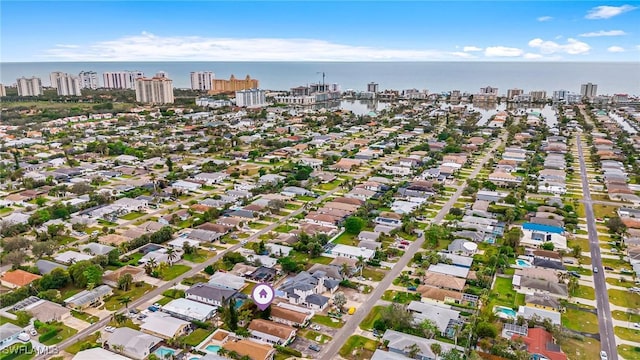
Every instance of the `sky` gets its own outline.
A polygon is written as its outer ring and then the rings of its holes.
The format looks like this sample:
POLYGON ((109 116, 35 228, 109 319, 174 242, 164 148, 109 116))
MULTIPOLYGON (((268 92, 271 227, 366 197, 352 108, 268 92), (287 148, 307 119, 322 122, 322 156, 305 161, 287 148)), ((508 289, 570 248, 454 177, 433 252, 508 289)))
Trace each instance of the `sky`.
POLYGON ((98 61, 635 61, 640 61, 640 2, 570 1, 446 1, 320 1, 257 1, 126 1, 30 1, 2 0, 0 4, 0 62, 98 61))

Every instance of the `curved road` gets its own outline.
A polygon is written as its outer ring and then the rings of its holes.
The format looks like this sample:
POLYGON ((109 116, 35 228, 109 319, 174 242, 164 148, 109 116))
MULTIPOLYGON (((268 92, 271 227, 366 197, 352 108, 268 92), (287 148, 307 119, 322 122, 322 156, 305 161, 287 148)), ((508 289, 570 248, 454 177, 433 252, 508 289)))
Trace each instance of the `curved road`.
POLYGON ((598 273, 593 273, 593 282, 595 287, 600 338, 602 350, 607 352, 609 360, 618 360, 616 342, 611 317, 611 313, 604 272, 601 259, 600 248, 593 209, 586 169, 583 151, 581 134, 579 132, 576 139, 578 149, 581 178, 582 182, 583 200, 585 211, 592 264, 594 268, 598 268, 598 273))

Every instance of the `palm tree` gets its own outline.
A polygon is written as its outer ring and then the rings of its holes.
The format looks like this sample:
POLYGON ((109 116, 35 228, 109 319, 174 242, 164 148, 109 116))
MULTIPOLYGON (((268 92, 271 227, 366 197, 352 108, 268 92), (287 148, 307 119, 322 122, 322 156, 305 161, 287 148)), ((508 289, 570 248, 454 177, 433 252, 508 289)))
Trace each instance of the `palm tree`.
POLYGON ((170 267, 173 263, 173 259, 174 260, 178 258, 178 254, 177 254, 175 249, 170 247, 168 247, 166 252, 170 267))
POLYGON ((364 266, 365 268, 366 262, 363 256, 358 256, 356 263, 356 267, 357 265, 360 269, 360 277, 362 277, 364 266))
POLYGON ((420 347, 415 343, 409 345, 404 349, 406 352, 408 357, 412 359, 416 359, 420 351, 420 347))
POLYGON ((435 356, 435 360, 437 360, 442 351, 442 347, 441 346, 439 343, 432 343, 430 346, 431 350, 434 354, 435 356))
POLYGON ((150 258, 147 262, 144 267, 147 274, 147 275, 151 275, 151 274, 155 269, 157 266, 157 260, 156 262, 155 258, 150 258))
POLYGON ((125 305, 125 308, 128 308, 128 304, 132 301, 131 297, 127 296, 123 296, 125 297, 121 297, 119 300, 120 303, 125 305))

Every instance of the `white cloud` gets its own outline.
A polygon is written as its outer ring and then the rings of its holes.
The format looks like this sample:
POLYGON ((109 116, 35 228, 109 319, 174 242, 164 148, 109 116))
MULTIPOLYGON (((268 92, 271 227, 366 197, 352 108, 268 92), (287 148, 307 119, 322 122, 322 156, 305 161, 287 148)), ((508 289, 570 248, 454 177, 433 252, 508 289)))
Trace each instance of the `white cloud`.
POLYGON ((543 55, 534 53, 526 53, 522 56, 526 59, 539 59, 543 58, 543 55))
POLYGON ((484 49, 474 46, 464 46, 463 49, 464 52, 476 52, 481 51, 484 49))
POLYGON ((522 49, 509 47, 499 46, 495 46, 493 47, 487 47, 485 50, 485 56, 490 57, 517 57, 523 55, 524 51, 522 49))
POLYGON ((590 45, 572 38, 568 38, 566 44, 560 44, 556 42, 552 41, 547 41, 537 38, 529 41, 528 45, 533 48, 537 48, 543 54, 565 53, 572 55, 587 54, 591 49, 590 45))
POLYGON ((41 54, 44 59, 52 60, 83 61, 161 61, 165 60, 214 61, 365 61, 410 60, 421 61, 472 58, 472 54, 429 49, 398 49, 379 47, 357 46, 335 43, 323 40, 311 39, 249 38, 211 38, 195 36, 181 36, 165 37, 143 32, 139 35, 125 36, 117 39, 82 45, 74 44, 57 45, 41 54))
POLYGON ((610 31, 599 30, 601 31, 584 33, 579 35, 581 37, 595 37, 614 36, 619 36, 628 35, 622 30, 608 30, 610 31))
POLYGON ((545 22, 549 21, 553 19, 553 17, 549 16, 542 16, 537 18, 537 21, 541 22, 545 22))
POLYGON ((622 14, 629 11, 635 10, 636 8, 635 6, 627 5, 620 6, 598 6, 593 8, 589 11, 585 17, 587 19, 608 19, 615 16, 622 14))
POLYGON ((608 48, 607 49, 608 52, 617 53, 623 52, 626 50, 622 47, 618 46, 612 46, 608 48))

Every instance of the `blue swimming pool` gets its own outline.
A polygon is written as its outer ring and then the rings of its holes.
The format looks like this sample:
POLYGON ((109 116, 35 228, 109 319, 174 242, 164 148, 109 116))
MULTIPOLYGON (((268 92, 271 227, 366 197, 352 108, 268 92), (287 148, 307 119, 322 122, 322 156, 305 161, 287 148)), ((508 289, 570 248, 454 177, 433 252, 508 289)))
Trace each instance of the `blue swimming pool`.
POLYGON ((163 347, 159 347, 154 353, 155 355, 161 359, 164 359, 166 355, 167 356, 170 356, 174 354, 175 352, 175 350, 169 348, 163 347))
POLYGON ((209 345, 205 348, 207 352, 216 353, 220 350, 221 347, 217 345, 209 345))
POLYGON ((530 262, 522 259, 516 259, 516 265, 523 268, 528 268, 532 266, 530 262))
POLYGON ((510 308, 505 307, 501 306, 498 306, 494 308, 494 312, 499 316, 505 318, 515 319, 517 315, 516 311, 510 308))

